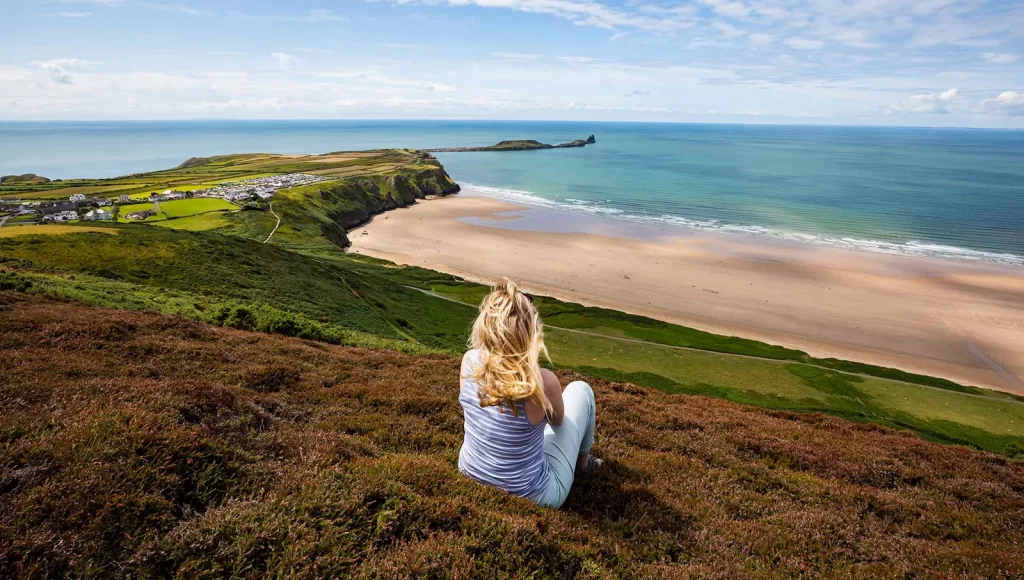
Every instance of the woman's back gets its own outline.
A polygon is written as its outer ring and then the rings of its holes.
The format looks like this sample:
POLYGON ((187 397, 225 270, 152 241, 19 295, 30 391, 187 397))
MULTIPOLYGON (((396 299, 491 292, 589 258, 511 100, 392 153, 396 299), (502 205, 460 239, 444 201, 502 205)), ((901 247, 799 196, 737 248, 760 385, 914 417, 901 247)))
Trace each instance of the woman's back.
POLYGON ((478 365, 483 352, 472 349, 464 356, 459 400, 464 411, 464 442, 460 452, 459 468, 462 473, 477 480, 497 487, 517 496, 533 498, 544 492, 550 476, 548 464, 544 454, 544 431, 547 419, 536 425, 530 423, 524 408, 520 403, 518 415, 513 415, 509 409, 502 410, 497 406, 481 407, 476 383, 470 376, 469 367, 478 365))

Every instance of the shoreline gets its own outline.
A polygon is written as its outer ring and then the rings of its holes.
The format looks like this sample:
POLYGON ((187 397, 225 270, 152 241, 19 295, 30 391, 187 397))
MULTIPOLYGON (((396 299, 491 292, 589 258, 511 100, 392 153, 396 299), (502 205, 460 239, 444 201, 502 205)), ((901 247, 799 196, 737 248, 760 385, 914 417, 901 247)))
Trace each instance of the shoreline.
POLYGON ((352 251, 403 264, 421 266, 489 285, 505 274, 531 291, 574 302, 624 311, 719 334, 743 337, 803 350, 816 357, 833 357, 946 378, 958 382, 1024 395, 1024 270, 1010 266, 894 255, 724 233, 631 223, 548 208, 539 208, 484 196, 467 185, 462 193, 391 211, 351 231, 352 251))
POLYGON ((630 213, 595 202, 566 198, 568 204, 545 199, 530 192, 503 188, 466 184, 471 196, 478 195, 518 205, 576 215, 576 219, 594 217, 614 222, 633 224, 634 228, 661 229, 678 236, 681 232, 692 232, 726 236, 734 236, 758 243, 791 243, 804 246, 814 246, 918 258, 927 258, 972 263, 1024 267, 1024 253, 978 249, 938 242, 898 241, 825 233, 811 234, 754 225, 743 225, 713 220, 688 219, 676 216, 630 213))

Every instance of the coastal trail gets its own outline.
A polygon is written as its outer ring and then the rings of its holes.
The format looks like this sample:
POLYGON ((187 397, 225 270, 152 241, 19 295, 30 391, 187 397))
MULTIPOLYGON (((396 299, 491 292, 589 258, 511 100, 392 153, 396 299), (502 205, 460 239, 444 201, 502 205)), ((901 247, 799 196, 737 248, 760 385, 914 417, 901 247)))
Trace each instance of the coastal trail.
POLYGON ((273 209, 273 203, 271 202, 269 207, 270 213, 278 220, 274 228, 268 236, 263 242, 265 244, 269 242, 272 237, 276 232, 280 226, 281 222, 281 217, 276 214, 273 209))

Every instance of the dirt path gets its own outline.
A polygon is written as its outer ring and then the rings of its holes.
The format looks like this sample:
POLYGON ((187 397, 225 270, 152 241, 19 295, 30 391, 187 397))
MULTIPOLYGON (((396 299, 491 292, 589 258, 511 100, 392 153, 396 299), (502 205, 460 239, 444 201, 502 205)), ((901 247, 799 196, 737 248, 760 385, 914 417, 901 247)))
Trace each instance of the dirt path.
POLYGON ((281 222, 281 217, 276 214, 273 209, 273 204, 271 203, 269 207, 271 215, 273 215, 277 220, 275 227, 263 243, 268 243, 272 237, 276 232, 280 226, 281 222))

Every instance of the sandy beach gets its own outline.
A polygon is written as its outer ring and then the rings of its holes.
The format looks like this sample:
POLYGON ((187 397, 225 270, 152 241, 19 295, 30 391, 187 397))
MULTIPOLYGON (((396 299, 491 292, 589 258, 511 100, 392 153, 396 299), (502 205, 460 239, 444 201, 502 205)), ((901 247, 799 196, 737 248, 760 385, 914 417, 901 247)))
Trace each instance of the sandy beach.
POLYGON ((352 251, 401 263, 421 266, 488 283, 506 275, 536 293, 591 305, 607 307, 722 334, 740 336, 803 350, 814 356, 842 358, 943 377, 962 383, 1024 394, 1024 268, 891 255, 690 230, 657 228, 518 205, 468 192, 385 213, 351 234, 352 251))

